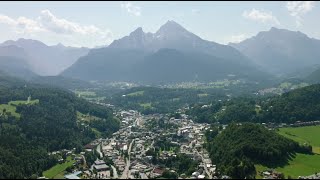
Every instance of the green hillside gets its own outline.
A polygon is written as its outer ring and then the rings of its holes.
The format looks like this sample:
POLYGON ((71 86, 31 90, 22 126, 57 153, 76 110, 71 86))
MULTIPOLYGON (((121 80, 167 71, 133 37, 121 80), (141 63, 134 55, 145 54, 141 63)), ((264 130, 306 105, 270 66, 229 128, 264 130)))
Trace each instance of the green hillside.
POLYGON ((54 166, 57 162, 56 157, 48 156, 48 152, 64 149, 69 149, 76 148, 79 152, 84 145, 97 138, 96 134, 92 129, 94 128, 102 131, 104 136, 108 136, 119 129, 119 121, 113 117, 112 110, 102 106, 90 103, 83 99, 76 97, 73 93, 56 88, 52 88, 36 85, 20 83, 16 81, 11 82, 7 79, 6 83, 0 87, 0 98, 1 108, 5 107, 9 108, 4 114, 1 110, 0 123, 0 179, 6 179, 29 178, 33 175, 42 176, 42 172, 54 166), (81 124, 77 122, 77 112, 84 114, 89 114, 99 118, 100 120, 88 125, 92 128, 84 128, 81 124), (30 95, 34 99, 29 102, 25 101, 30 95), (8 112, 17 112, 11 114, 8 112))

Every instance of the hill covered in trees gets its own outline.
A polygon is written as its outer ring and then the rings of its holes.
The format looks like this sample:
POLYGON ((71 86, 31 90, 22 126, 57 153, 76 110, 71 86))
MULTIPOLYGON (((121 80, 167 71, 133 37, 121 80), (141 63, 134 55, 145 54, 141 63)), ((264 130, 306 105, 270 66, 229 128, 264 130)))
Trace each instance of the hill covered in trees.
POLYGON ((288 92, 278 96, 268 97, 241 97, 233 99, 229 101, 221 102, 213 101, 209 107, 203 107, 198 104, 193 106, 188 112, 188 114, 193 116, 197 122, 219 122, 225 124, 232 122, 256 122, 260 123, 264 122, 287 123, 293 123, 297 121, 312 121, 320 119, 320 114, 319 110, 320 106, 320 85, 312 85, 288 92))
POLYGON ((320 81, 320 68, 318 68, 318 69, 314 71, 306 77, 306 80, 311 82, 314 83, 319 83, 320 81))
POLYGON ((307 146, 301 146, 296 142, 280 135, 273 131, 269 131, 263 126, 250 123, 246 123, 239 125, 232 123, 226 129, 219 133, 217 128, 213 129, 210 133, 205 133, 208 141, 206 145, 212 161, 216 163, 219 171, 222 174, 226 174, 234 178, 254 178, 256 173, 254 164, 260 164, 272 166, 285 165, 291 157, 295 155, 296 152, 305 153, 311 153, 311 147, 307 146))
POLYGON ((0 107, 9 107, 4 105, 15 100, 22 103, 14 105, 17 113, 20 117, 15 116, 5 108, 1 108, 0 117, 0 178, 29 178, 33 175, 41 176, 42 172, 49 168, 58 161, 54 158, 48 156, 48 152, 64 149, 69 149, 76 148, 78 152, 82 149, 83 145, 93 140, 96 136, 90 126, 87 128, 77 121, 77 111, 83 113, 93 115, 100 118, 104 123, 105 136, 119 129, 119 122, 113 118, 112 111, 102 106, 90 103, 82 99, 75 97, 73 93, 56 88, 30 84, 24 82, 5 76, 0 79, 6 79, 0 86, 0 107), (38 103, 27 103, 28 96, 38 101, 38 103))

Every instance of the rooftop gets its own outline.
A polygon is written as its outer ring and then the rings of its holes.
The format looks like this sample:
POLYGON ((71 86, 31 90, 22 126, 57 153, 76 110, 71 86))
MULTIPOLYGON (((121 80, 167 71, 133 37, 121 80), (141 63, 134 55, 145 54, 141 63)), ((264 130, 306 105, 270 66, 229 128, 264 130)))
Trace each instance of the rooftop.
POLYGON ((105 161, 101 160, 97 160, 93 163, 95 163, 95 165, 100 165, 105 164, 105 161))
POLYGON ((93 166, 95 167, 95 169, 99 170, 104 169, 108 169, 109 167, 109 166, 105 164, 100 164, 102 165, 97 165, 93 166))

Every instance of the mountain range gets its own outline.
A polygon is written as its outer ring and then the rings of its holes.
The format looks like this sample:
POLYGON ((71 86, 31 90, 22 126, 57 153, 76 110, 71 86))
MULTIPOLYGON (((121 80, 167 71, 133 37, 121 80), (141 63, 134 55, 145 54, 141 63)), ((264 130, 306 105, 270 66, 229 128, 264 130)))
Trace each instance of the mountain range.
POLYGON ((155 52, 162 48, 175 49, 180 51, 195 52, 201 52, 216 56, 217 57, 232 60, 244 58, 240 52, 233 48, 229 46, 220 44, 202 39, 198 36, 190 32, 174 21, 168 21, 163 25, 162 25, 158 31, 154 33, 144 33, 141 27, 138 28, 129 35, 122 38, 111 43, 108 47, 110 48, 133 49, 138 49, 146 51, 155 52))
MULTIPOLYGON (((146 83, 165 83, 197 80, 202 81, 211 81, 228 78, 242 78, 257 81, 263 81, 267 79, 272 79, 276 76, 302 78, 306 78, 314 71, 319 70, 320 46, 320 40, 311 38, 299 31, 292 31, 272 27, 270 30, 260 32, 256 35, 239 43, 231 43, 224 45, 214 42, 205 40, 189 31, 174 21, 168 21, 154 33, 146 32, 140 27, 133 31, 129 35, 114 41, 109 45, 92 48, 81 48, 67 47, 61 44, 50 47, 39 41, 28 39, 8 40, 0 45, 0 70, 10 74, 29 79, 38 75, 45 76, 56 76, 74 78, 88 81, 92 80, 113 81, 130 81, 146 83)), ((313 73, 312 80, 317 79, 317 73, 313 73)))
POLYGON ((205 81, 221 79, 229 77, 247 78, 251 79, 262 75, 266 76, 251 60, 232 47, 201 39, 200 37, 188 31, 180 25, 173 21, 167 21, 156 33, 144 33, 142 28, 138 28, 127 36, 113 42, 107 48, 94 49, 89 52, 87 56, 82 57, 60 75, 87 80, 131 81, 136 81, 146 83, 157 83, 176 82, 198 80, 205 81))
POLYGON ((41 42, 36 40, 26 39, 21 38, 16 41, 10 40, 4 42, 0 44, 0 56, 7 56, 19 58, 24 60, 29 66, 28 70, 29 70, 39 75, 57 75, 65 69, 73 64, 78 58, 87 54, 89 50, 88 48, 84 48, 66 47, 64 45, 60 44, 53 46, 48 46, 41 42))
POLYGON ((251 59, 257 64, 259 65, 266 71, 277 74, 282 75, 313 66, 319 64, 320 56, 320 40, 315 39, 311 38, 299 31, 291 31, 284 29, 278 29, 273 27, 268 31, 264 31, 260 32, 255 36, 251 38, 245 40, 239 43, 235 44, 230 43, 229 45, 237 49, 242 53, 251 59))

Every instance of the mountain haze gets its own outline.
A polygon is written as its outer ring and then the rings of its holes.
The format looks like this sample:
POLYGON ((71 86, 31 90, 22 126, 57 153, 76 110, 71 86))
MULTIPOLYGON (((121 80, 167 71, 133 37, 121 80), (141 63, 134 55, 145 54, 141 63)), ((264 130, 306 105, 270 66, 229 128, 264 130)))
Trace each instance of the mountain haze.
POLYGON ((177 23, 173 21, 168 21, 163 25, 162 25, 158 31, 154 33, 144 33, 141 27, 138 28, 130 34, 130 35, 115 41, 108 46, 111 48, 134 49, 142 49, 148 51, 155 52, 163 48, 174 49, 187 52, 191 51, 207 53, 214 56, 231 60, 245 59, 241 53, 232 47, 205 40, 194 34, 190 32, 183 27, 177 23))
POLYGON ((36 76, 38 75, 36 74, 29 69, 31 69, 29 64, 25 61, 27 60, 18 57, 4 56, 0 56, 0 71, 1 71, 11 76, 13 76, 25 79, 30 79, 36 76))
POLYGON ((66 68, 72 65, 78 58, 87 54, 89 50, 88 48, 82 48, 66 47, 60 44, 53 46, 48 46, 40 41, 20 38, 16 41, 10 40, 4 42, 0 45, 0 55, 11 56, 16 57, 18 53, 18 55, 27 61, 30 66, 32 71, 40 75, 57 75, 66 68), (7 52, 1 49, 6 49, 6 48, 11 50, 7 52), (12 48, 15 47, 15 49, 12 48))
POLYGON ((297 32, 284 29, 278 29, 273 27, 268 31, 264 31, 260 32, 255 36, 236 44, 230 42, 230 45, 234 47, 247 56, 266 70, 273 73, 282 74, 291 73, 301 68, 306 68, 315 64, 319 64, 320 56, 320 40, 310 38, 306 35, 297 30, 297 32))
POLYGON ((60 75, 69 77, 80 78, 85 80, 138 81, 151 83, 168 82, 193 81, 198 76, 200 81, 206 81, 226 78, 230 75, 242 78, 250 78, 259 75, 263 75, 263 73, 257 70, 257 66, 233 47, 220 44, 204 40, 183 28, 182 26, 173 21, 168 21, 155 33, 144 33, 142 28, 138 28, 129 35, 115 41, 105 48, 91 50, 88 55, 81 58, 74 64, 60 75))

